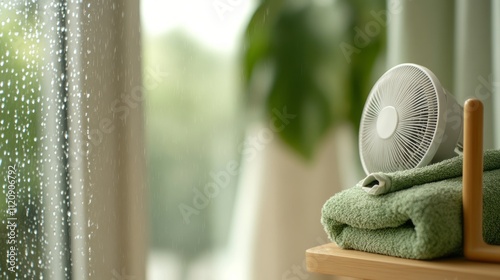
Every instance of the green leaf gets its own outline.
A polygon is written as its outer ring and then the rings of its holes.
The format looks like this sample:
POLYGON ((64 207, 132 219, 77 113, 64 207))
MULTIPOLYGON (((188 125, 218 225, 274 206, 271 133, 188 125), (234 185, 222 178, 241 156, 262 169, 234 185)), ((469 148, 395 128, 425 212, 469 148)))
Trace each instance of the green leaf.
POLYGON ((274 1, 263 1, 256 10, 249 22, 245 33, 243 45, 244 45, 243 65, 244 71, 244 77, 246 81, 249 81, 256 65, 260 61, 269 56, 269 41, 271 34, 271 28, 276 18, 276 14, 280 11, 283 0, 276 0, 274 1))
POLYGON ((279 134, 282 140, 306 159, 311 158, 325 134, 333 125, 341 120, 348 120, 358 127, 364 102, 371 87, 371 76, 377 58, 383 47, 384 32, 373 37, 368 44, 347 59, 339 46, 343 43, 355 44, 351 41, 356 35, 356 27, 364 27, 366 23, 373 20, 370 13, 374 8, 383 7, 383 0, 368 5, 360 0, 351 1, 341 0, 321 3, 308 1, 276 1, 263 1, 256 11, 247 28, 245 39, 244 66, 245 79, 250 99, 255 98, 263 104, 269 118, 278 110, 285 110, 296 116, 279 134), (266 73, 268 80, 255 78, 261 76, 266 73), (253 90, 252 84, 257 84, 260 90, 253 90))

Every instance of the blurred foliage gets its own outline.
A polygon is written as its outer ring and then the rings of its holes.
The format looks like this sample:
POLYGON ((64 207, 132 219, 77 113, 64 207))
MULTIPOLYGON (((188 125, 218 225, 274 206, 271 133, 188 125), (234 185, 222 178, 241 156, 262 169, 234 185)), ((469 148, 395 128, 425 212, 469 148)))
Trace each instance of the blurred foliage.
POLYGON ((211 200, 207 208, 197 209, 193 203, 198 191, 203 192, 206 184, 214 181, 209 173, 224 170, 227 162, 238 159, 236 145, 242 132, 239 128, 238 96, 234 94, 238 87, 238 77, 237 65, 230 56, 207 49, 181 30, 175 30, 169 33, 144 38, 144 77, 147 82, 150 70, 168 73, 164 79, 150 81, 147 85, 146 126, 148 157, 148 177, 150 189, 150 245, 152 250, 162 250, 173 253, 187 263, 216 247, 224 245, 226 241, 231 218, 231 211, 237 178, 232 176, 230 184, 211 200), (182 205, 193 208, 196 214, 189 215, 189 220, 185 219, 180 211, 182 205))
POLYGON ((255 12, 247 27, 244 40, 243 66, 246 85, 249 93, 247 100, 252 106, 265 107, 266 114, 271 117, 274 109, 281 110, 286 107, 289 113, 297 115, 284 130, 279 132, 282 140, 307 159, 312 157, 316 147, 329 128, 340 121, 348 121, 353 124, 357 132, 364 103, 372 85, 372 75, 375 64, 384 49, 386 20, 373 15, 377 12, 385 12, 385 0, 370 1, 358 0, 323 0, 319 1, 299 0, 263 0, 255 12))
POLYGON ((0 250, 2 254, 0 265, 0 278, 8 279, 28 278, 33 279, 42 277, 45 261, 43 254, 44 239, 43 234, 43 208, 41 204, 42 198, 40 184, 41 165, 38 141, 40 137, 39 133, 40 101, 39 42, 36 35, 41 31, 38 25, 37 3, 23 3, 19 2, 9 7, 7 3, 0 3, 0 23, 0 153, 0 177, 2 188, 2 195, 0 201, 0 217, 2 226, 0 228, 0 250), (15 239, 17 248, 17 268, 18 276, 14 277, 14 273, 7 271, 7 248, 13 244, 7 244, 7 218, 12 216, 7 215, 7 206, 6 202, 8 166, 17 166, 15 185, 17 196, 17 212, 14 217, 17 218, 17 235, 15 239))

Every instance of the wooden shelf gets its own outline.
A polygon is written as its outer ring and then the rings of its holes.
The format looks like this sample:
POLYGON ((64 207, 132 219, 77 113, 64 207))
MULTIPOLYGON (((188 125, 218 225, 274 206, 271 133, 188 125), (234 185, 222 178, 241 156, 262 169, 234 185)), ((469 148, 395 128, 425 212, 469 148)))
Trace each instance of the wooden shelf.
POLYGON ((306 250, 306 263, 308 271, 317 273, 344 276, 365 279, 421 279, 460 280, 469 279, 473 280, 484 279, 500 279, 500 264, 468 261, 462 258, 451 258, 428 261, 406 259, 351 250, 342 250, 333 243, 323 245, 306 250))

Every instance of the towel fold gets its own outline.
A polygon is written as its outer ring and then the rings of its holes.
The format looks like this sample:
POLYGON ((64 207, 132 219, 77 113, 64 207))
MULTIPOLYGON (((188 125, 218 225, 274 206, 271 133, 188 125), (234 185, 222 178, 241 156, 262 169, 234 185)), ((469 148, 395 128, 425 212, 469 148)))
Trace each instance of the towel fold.
MULTIPOLYGON (((462 240, 462 181, 460 177, 428 183, 379 196, 370 195, 359 185, 336 194, 327 201, 323 207, 321 221, 331 240, 338 244, 341 248, 358 250, 412 259, 430 259, 463 253, 462 240)), ((483 185, 483 196, 484 200, 483 215, 484 220, 483 227, 484 240, 490 244, 500 244, 500 169, 484 172, 483 185)), ((414 178, 406 178, 413 173, 409 171, 402 171, 391 174, 392 182, 413 182, 414 178)), ((426 174, 421 168, 411 169, 417 174, 426 174)))
MULTIPOLYGON (((358 183, 367 193, 374 195, 379 195, 396 191, 427 183, 458 177, 462 175, 463 157, 462 155, 434 164, 423 167, 390 173, 383 173, 379 172, 370 174, 358 183)), ((489 150, 484 152, 483 163, 483 167, 484 171, 500 169, 500 150, 489 150)))

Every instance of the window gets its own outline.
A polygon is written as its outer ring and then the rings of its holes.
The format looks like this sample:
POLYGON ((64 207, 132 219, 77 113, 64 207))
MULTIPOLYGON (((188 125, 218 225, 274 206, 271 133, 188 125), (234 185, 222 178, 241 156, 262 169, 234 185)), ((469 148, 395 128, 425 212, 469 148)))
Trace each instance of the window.
POLYGON ((70 278, 71 249, 69 225, 71 221, 70 200, 67 169, 68 159, 67 94, 67 78, 64 34, 66 30, 64 17, 66 6, 57 2, 49 3, 43 7, 34 1, 10 1, 1 3, 0 26, 0 96, 1 100, 0 137, 2 190, 4 198, 0 203, 2 222, 0 249, 6 260, 0 264, 3 277, 30 278, 38 278, 59 275, 70 278))
POLYGON ((138 278, 145 274, 143 265, 145 228, 143 195, 145 187, 143 177, 144 168, 142 134, 142 89, 140 67, 139 46, 139 28, 138 1, 133 0, 98 3, 78 0, 58 1, 21 1, 13 0, 0 2, 0 171, 2 183, 0 249, 2 253, 0 273, 2 279, 109 279, 138 278))
POLYGON ((146 90, 146 128, 148 164, 150 237, 148 267, 148 279, 184 280, 189 279, 216 279, 216 263, 222 258, 220 252, 227 244, 238 177, 237 165, 240 160, 238 146, 243 140, 243 118, 241 72, 239 68, 239 54, 244 29, 254 8, 250 2, 233 1, 228 10, 220 10, 218 1, 155 1, 147 0, 142 2, 143 46, 143 74, 146 90), (232 174, 226 172, 227 165, 236 168, 232 174))

